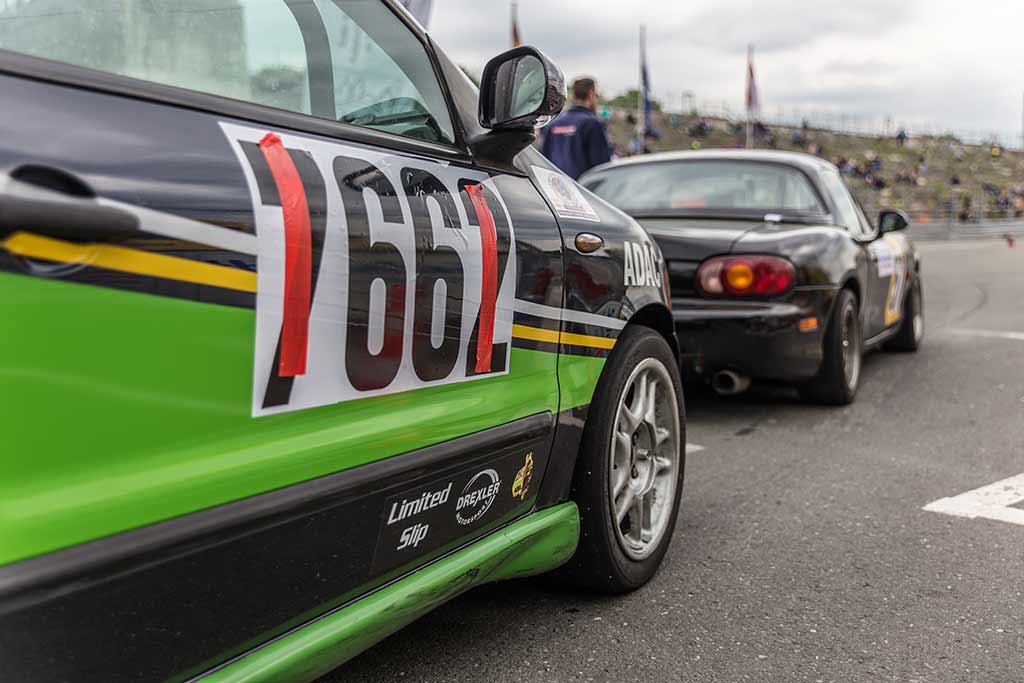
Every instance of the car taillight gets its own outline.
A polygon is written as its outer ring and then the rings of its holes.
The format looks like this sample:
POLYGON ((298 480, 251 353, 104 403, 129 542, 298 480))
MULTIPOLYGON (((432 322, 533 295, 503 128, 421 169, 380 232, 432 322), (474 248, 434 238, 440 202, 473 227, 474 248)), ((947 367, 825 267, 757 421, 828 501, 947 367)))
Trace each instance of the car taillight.
POLYGON ((754 296, 771 296, 785 293, 795 284, 795 269, 791 262, 781 257, 762 255, 742 255, 713 257, 704 262, 698 270, 697 279, 700 289, 705 293, 715 295, 754 296))

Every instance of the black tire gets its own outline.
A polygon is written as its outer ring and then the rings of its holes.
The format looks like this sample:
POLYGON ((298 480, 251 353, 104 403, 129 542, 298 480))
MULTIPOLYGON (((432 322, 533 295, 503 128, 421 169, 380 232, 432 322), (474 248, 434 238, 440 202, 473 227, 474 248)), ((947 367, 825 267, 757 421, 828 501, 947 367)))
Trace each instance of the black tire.
POLYGON ((903 305, 902 320, 898 331, 885 345, 885 349, 905 352, 916 352, 922 343, 924 334, 924 316, 923 295, 919 276, 914 281, 903 305))
POLYGON ((555 578, 564 585, 605 593, 626 593, 641 587, 655 574, 671 542, 680 505, 685 459, 685 414, 679 369, 670 347, 660 334, 645 326, 629 326, 622 333, 598 383, 585 426, 570 495, 579 507, 581 526, 579 544, 573 557, 558 572, 555 578), (612 439, 619 413, 619 402, 635 395, 625 390, 635 372, 642 371, 641 363, 654 358, 664 366, 678 410, 678 448, 674 490, 670 508, 662 508, 662 515, 667 510, 667 525, 659 539, 649 544, 646 557, 634 560, 624 549, 613 524, 613 503, 610 490, 613 465, 612 439))
POLYGON ((807 400, 828 405, 848 405, 854 400, 859 384, 861 361, 863 353, 863 340, 859 307, 857 298, 851 290, 843 289, 839 294, 827 327, 823 348, 823 363, 816 376, 801 387, 801 394, 807 400), (852 350, 847 353, 848 344, 853 346, 852 350))

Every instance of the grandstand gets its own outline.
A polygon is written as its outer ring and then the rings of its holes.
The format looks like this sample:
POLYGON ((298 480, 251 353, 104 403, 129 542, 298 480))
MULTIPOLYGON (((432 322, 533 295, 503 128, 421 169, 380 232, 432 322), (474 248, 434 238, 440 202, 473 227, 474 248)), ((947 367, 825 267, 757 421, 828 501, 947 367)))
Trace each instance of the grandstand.
MULTIPOLYGON (((965 144, 951 136, 910 137, 902 145, 898 139, 839 133, 814 127, 759 126, 756 147, 815 153, 843 167, 848 182, 869 214, 883 207, 905 209, 917 223, 964 223, 1024 217, 1024 153, 992 145, 965 144)), ((660 137, 647 140, 647 149, 652 152, 685 149, 731 148, 744 146, 744 125, 726 119, 655 112, 653 123, 660 137)), ((626 156, 635 128, 633 113, 620 109, 606 110, 609 133, 618 154, 626 156)))

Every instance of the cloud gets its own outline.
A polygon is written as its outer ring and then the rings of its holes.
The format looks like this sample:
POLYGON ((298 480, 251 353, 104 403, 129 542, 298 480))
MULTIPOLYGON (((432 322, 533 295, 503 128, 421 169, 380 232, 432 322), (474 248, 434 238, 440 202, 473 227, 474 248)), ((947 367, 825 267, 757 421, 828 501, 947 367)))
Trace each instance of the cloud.
MULTIPOLYGON (((648 25, 648 60, 655 95, 672 107, 681 107, 683 91, 693 91, 697 100, 736 112, 742 111, 747 43, 755 44, 755 66, 765 112, 796 109, 835 112, 837 116, 875 120, 890 117, 898 124, 927 121, 931 126, 1001 131, 1006 140, 1017 140, 1020 124, 1019 27, 1024 25, 1024 3, 1009 3, 1004 0, 898 0, 686 0, 656 0, 605 2, 590 0, 519 0, 520 28, 526 42, 544 50, 562 68, 568 79, 584 74, 595 76, 605 94, 615 94, 636 86, 638 78, 637 26, 648 25)), ((469 0, 435 0, 430 33, 455 61, 479 72, 487 60, 510 47, 508 2, 469 0)))
POLYGON ((819 0, 813 4, 788 0, 735 0, 717 3, 693 17, 692 25, 701 29, 695 33, 694 40, 699 44, 727 52, 745 52, 748 44, 754 44, 758 52, 791 51, 804 49, 810 44, 838 36, 872 37, 904 23, 913 13, 917 0, 903 0, 899 3, 888 0, 860 0, 856 2, 845 0, 819 0))

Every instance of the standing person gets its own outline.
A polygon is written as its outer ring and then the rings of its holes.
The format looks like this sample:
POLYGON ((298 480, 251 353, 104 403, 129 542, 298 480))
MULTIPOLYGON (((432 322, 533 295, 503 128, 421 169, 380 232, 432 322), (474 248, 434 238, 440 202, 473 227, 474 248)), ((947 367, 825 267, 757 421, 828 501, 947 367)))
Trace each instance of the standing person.
POLYGON ((568 110, 562 112, 548 127, 541 148, 542 154, 569 176, 576 180, 588 169, 611 160, 611 147, 604 124, 596 114, 598 99, 595 81, 590 78, 579 78, 572 84, 573 104, 568 110))

